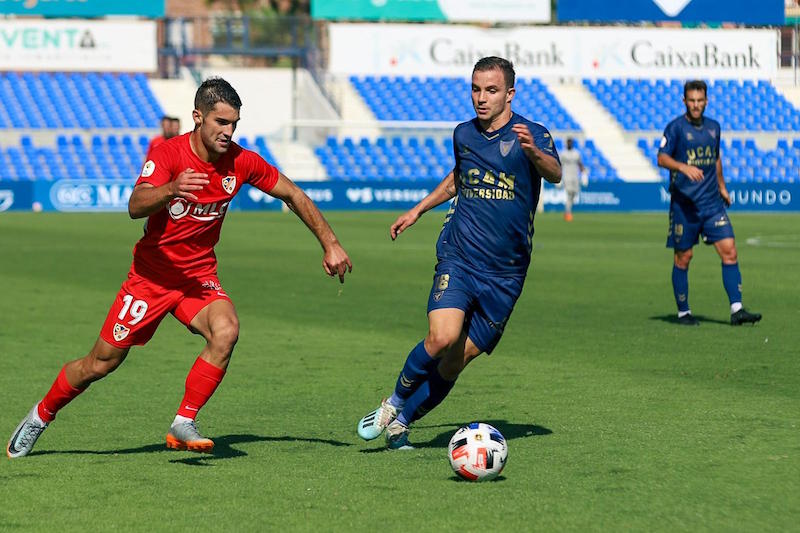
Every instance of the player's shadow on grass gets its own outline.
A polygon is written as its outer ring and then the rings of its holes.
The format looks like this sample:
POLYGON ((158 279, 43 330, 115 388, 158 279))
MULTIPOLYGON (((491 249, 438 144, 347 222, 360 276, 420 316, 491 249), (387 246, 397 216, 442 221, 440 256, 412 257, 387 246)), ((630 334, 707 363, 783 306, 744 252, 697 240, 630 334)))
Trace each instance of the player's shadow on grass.
POLYGON ((214 442, 214 450, 212 454, 197 454, 167 449, 165 443, 151 444, 139 447, 113 450, 50 450, 38 452, 34 451, 30 455, 72 454, 83 455, 121 455, 166 452, 172 454, 193 454, 189 457, 181 457, 168 461, 172 463, 181 463, 196 466, 211 466, 208 461, 247 456, 247 453, 234 447, 235 444, 261 442, 303 442, 320 443, 338 447, 345 446, 352 446, 352 444, 328 439, 298 437, 288 436, 261 436, 249 434, 234 434, 215 437, 211 437, 214 442))
MULTIPOLYGON (((673 314, 653 316, 649 317, 651 321, 652 320, 657 320, 679 326, 677 314, 673 314)), ((714 318, 707 317, 703 315, 693 315, 696 320, 701 323, 708 323, 729 325, 731 321, 727 321, 714 318)), ((690 329, 692 329, 688 326, 684 326, 690 329)))
MULTIPOLYGON (((530 424, 518 424, 509 422, 506 420, 484 420, 482 421, 493 426, 499 430, 507 440, 511 440, 536 436, 542 436, 552 434, 552 430, 541 426, 530 424)), ((416 448, 446 448, 454 432, 459 428, 469 423, 468 421, 463 423, 455 423, 432 425, 417 425, 416 428, 448 428, 428 441, 416 441, 411 438, 411 445, 416 448)), ((359 450, 363 453, 373 453, 386 451, 385 447, 359 450)))

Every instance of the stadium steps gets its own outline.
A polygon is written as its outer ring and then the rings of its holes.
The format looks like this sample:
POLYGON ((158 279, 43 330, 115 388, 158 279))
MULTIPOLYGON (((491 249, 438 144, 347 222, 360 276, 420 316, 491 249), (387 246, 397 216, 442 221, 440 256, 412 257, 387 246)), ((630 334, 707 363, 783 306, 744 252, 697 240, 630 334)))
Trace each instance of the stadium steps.
POLYGON ((167 116, 168 115, 179 118, 181 122, 181 133, 191 131, 193 127, 192 109, 196 90, 198 86, 189 75, 179 79, 149 79, 149 83, 151 90, 167 116))
POLYGON ((357 138, 364 137, 375 138, 381 136, 382 132, 377 118, 365 101, 347 77, 335 79, 334 86, 340 97, 341 111, 341 117, 344 124, 358 124, 355 128, 345 126, 339 129, 338 134, 343 137, 352 137, 357 138))
POLYGON ((618 174, 622 180, 632 182, 656 182, 662 180, 657 171, 641 153, 634 142, 628 140, 617 122, 580 83, 566 84, 546 83, 555 97, 567 111, 571 115, 576 119, 586 137, 594 140, 595 144, 617 170, 618 174))
POLYGON ((775 84, 774 86, 777 92, 786 98, 786 100, 792 104, 795 108, 800 109, 800 86, 789 85, 785 84, 775 84))
POLYGON ((304 143, 289 141, 281 141, 270 139, 269 144, 270 148, 278 166, 290 179, 299 180, 323 180, 327 179, 327 174, 324 168, 314 153, 312 147, 304 143))

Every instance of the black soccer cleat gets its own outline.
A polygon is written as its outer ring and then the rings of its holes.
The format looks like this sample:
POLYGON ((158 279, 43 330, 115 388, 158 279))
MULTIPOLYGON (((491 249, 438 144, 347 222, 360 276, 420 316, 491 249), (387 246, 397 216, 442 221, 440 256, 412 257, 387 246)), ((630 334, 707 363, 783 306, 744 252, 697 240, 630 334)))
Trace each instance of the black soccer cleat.
POLYGON ((699 326, 700 324, 698 320, 690 313, 685 315, 678 317, 678 324, 688 326, 699 326))
POLYGON ((762 316, 760 313, 751 313, 742 307, 738 312, 732 313, 730 321, 731 325, 739 325, 747 323, 755 324, 757 322, 761 320, 762 316))

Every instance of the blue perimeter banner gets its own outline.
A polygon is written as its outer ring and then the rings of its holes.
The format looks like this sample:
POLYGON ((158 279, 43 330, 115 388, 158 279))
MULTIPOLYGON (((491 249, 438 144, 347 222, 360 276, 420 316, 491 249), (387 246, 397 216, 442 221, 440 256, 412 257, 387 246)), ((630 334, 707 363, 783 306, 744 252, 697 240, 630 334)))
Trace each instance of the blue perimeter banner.
POLYGON ((159 18, 165 16, 165 0, 71 0, 0 0, 0 15, 6 15, 10 14, 55 17, 102 17, 110 15, 119 15, 138 16, 152 18, 159 18))
MULTIPOLYGON (((62 180, 53 182, 39 180, 35 181, 0 181, 0 211, 124 212, 134 184, 133 180, 62 180)), ((405 210, 414 206, 438 185, 439 181, 364 181, 327 181, 303 182, 299 180, 298 184, 322 210, 405 210)), ((665 183, 636 183, 614 182, 590 184, 581 191, 575 210, 602 212, 658 211, 667 213, 670 197, 665 183)), ((800 183, 729 183, 728 188, 733 200, 731 211, 800 212, 800 183)), ((231 204, 231 210, 279 210, 283 208, 282 202, 250 186, 242 189, 231 204)), ((565 191, 549 185, 544 186, 543 197, 545 211, 562 211, 565 201, 565 191)))
POLYGON ((606 22, 673 21, 692 23, 738 23, 750 25, 774 25, 779 26, 785 24, 785 9, 784 0, 761 0, 757 2, 750 0, 616 0, 612 3, 593 0, 559 0, 557 7, 557 18, 559 22, 576 21, 606 22))

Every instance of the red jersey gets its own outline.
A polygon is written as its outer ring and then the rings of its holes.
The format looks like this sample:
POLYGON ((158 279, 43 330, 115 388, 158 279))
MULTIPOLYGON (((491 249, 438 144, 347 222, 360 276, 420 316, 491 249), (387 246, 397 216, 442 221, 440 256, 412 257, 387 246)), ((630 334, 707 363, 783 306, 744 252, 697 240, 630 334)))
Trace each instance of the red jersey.
POLYGON ((146 161, 150 159, 152 155, 155 148, 162 144, 167 140, 162 136, 160 135, 153 138, 149 143, 147 150, 145 159, 146 161))
POLYGON ((134 248, 132 271, 141 276, 153 280, 166 287, 183 285, 187 280, 216 274, 217 263, 214 248, 219 239, 222 224, 230 202, 245 182, 265 192, 272 190, 278 180, 279 171, 254 152, 244 149, 232 142, 228 151, 213 163, 203 161, 195 155, 190 146, 190 132, 168 140, 158 146, 143 168, 137 182, 161 186, 171 181, 188 168, 200 173, 207 173, 210 183, 201 190, 193 192, 199 199, 193 202, 179 197, 172 200, 162 209, 149 216, 145 225, 145 232, 134 248))

